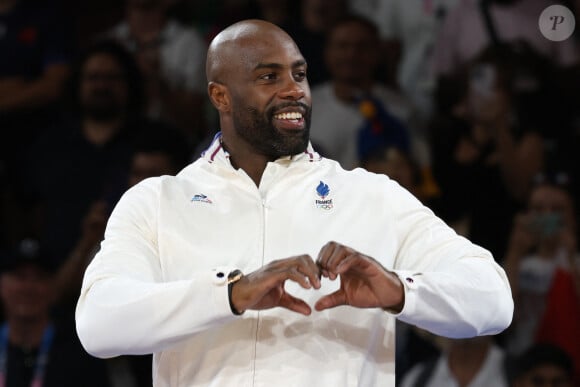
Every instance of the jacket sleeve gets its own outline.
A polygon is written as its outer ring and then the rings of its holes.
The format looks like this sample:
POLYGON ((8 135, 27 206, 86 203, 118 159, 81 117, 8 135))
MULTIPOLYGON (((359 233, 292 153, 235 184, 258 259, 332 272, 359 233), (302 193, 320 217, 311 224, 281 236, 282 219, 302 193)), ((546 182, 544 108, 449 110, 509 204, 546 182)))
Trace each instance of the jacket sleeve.
POLYGON ((404 308, 397 316, 400 320, 439 335, 454 338, 462 338, 499 333, 508 327, 512 319, 514 306, 510 288, 505 272, 494 260, 490 252, 458 235, 430 210, 396 184, 392 182, 391 208, 395 215, 398 245, 394 266, 394 270, 403 282, 405 290, 405 301, 404 308))
POLYGON ((162 265, 157 246, 157 219, 159 179, 149 179, 127 191, 121 199, 110 217, 100 251, 86 270, 76 310, 76 325, 77 333, 86 351, 95 356, 104 358, 127 354, 145 354, 159 351, 176 343, 185 337, 236 318, 230 310, 227 289, 227 274, 233 269, 224 267, 197 273, 187 280, 164 282, 162 265))

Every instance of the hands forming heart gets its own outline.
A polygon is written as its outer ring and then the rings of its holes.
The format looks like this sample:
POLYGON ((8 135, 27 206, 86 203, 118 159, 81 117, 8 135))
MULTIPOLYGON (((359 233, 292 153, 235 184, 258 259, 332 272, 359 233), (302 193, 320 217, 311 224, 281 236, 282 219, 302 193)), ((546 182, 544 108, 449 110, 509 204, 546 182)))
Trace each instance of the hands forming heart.
POLYGON ((373 308, 378 307, 397 312, 401 310, 404 304, 404 293, 402 283, 396 274, 387 270, 377 261, 348 247, 335 242, 329 242, 320 251, 316 262, 307 254, 273 261, 259 269, 246 275, 232 286, 231 301, 236 310, 243 313, 247 309, 260 310, 281 307, 309 316, 312 311, 308 304, 286 292, 284 286, 286 280, 294 281, 306 289, 321 289, 321 276, 334 280, 340 276, 341 284, 339 289, 320 298, 315 305, 315 310, 320 311, 342 305, 348 305, 360 308, 373 308))

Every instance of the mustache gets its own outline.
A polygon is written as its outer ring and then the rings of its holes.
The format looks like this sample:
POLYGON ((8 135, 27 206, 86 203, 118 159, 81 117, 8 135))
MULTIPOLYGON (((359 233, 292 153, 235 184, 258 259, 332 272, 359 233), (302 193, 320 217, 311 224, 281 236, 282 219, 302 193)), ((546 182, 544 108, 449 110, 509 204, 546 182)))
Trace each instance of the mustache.
POLYGON ((302 102, 285 102, 287 103, 282 103, 272 107, 268 109, 268 115, 269 117, 273 117, 276 111, 278 111, 285 108, 292 107, 299 108, 304 111, 307 115, 309 115, 312 107, 302 102))

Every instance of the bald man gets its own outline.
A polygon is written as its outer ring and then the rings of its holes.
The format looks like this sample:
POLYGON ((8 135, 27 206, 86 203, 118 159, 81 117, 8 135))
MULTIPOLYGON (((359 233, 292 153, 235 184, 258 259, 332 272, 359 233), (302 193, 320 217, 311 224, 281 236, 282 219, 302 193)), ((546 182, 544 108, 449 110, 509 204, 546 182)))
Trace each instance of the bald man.
POLYGON ((395 386, 394 343, 396 318, 444 336, 461 337, 495 334, 506 328, 512 319, 513 305, 506 276, 487 251, 456 234, 409 193, 384 175, 375 175, 360 169, 345 172, 337 162, 319 157, 309 142, 311 105, 306 62, 292 39, 278 27, 263 21, 251 20, 234 24, 218 34, 209 47, 207 62, 208 96, 219 113, 221 131, 201 157, 173 177, 150 178, 129 189, 112 213, 101 249, 86 272, 76 314, 78 334, 87 351, 98 357, 154 353, 154 386, 395 386))

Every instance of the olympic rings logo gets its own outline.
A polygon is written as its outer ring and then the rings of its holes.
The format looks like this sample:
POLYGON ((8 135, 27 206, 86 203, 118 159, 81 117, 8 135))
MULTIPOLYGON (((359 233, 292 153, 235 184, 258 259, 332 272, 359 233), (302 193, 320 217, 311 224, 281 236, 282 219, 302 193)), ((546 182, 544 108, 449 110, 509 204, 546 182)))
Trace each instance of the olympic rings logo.
POLYGON ((333 205, 332 200, 316 200, 316 204, 317 208, 323 209, 325 210, 329 210, 333 208, 333 205))

